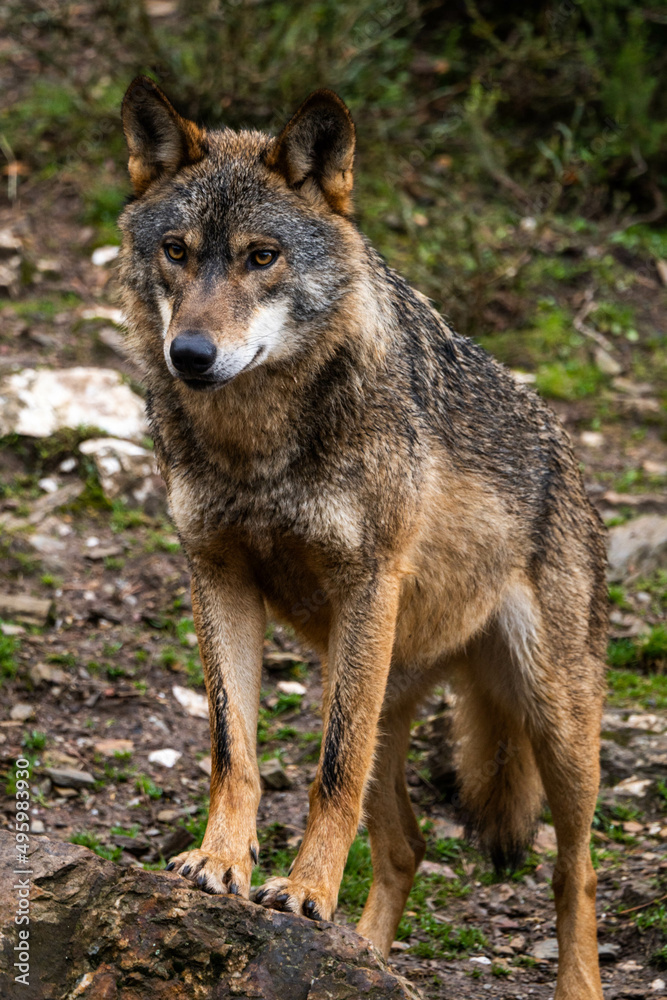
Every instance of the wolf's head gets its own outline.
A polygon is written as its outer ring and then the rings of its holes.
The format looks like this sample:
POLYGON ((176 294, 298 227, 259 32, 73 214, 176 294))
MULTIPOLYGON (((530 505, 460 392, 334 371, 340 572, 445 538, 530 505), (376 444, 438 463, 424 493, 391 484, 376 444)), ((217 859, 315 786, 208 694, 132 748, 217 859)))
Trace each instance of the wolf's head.
POLYGON ((123 281, 134 305, 141 303, 143 329, 139 336, 151 339, 153 360, 159 343, 169 373, 192 389, 213 389, 258 366, 288 364, 314 340, 349 289, 361 237, 349 218, 355 136, 352 120, 344 103, 331 91, 317 91, 306 100, 276 139, 257 132, 207 131, 181 117, 151 79, 135 78, 123 99, 122 118, 129 151, 129 170, 136 198, 124 211, 120 223, 124 234, 123 281))

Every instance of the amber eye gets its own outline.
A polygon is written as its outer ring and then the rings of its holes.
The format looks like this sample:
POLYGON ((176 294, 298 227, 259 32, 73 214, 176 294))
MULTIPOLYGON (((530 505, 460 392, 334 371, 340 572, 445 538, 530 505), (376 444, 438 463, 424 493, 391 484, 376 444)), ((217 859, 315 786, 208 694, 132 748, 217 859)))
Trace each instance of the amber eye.
POLYGON ((251 267, 264 268, 271 264, 276 259, 277 255, 276 251, 266 249, 254 251, 249 258, 249 263, 251 267))
POLYGON ((181 245, 176 243, 171 242, 165 244, 164 248, 166 256, 172 261, 181 263, 185 260, 186 254, 185 248, 181 245))

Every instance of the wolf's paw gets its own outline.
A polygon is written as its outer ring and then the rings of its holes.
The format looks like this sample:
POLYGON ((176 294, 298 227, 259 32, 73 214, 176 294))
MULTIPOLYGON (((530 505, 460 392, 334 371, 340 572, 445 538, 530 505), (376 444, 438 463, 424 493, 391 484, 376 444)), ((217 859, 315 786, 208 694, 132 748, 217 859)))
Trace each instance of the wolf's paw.
POLYGON ((257 848, 251 848, 246 857, 235 859, 218 855, 206 850, 198 849, 183 852, 172 859, 166 867, 166 871, 174 871, 210 894, 234 894, 249 899, 250 881, 253 864, 257 862, 257 848))
POLYGON ((335 900, 330 899, 327 893, 289 878, 277 878, 269 878, 266 883, 258 889, 254 897, 255 902, 267 908, 300 914, 315 920, 332 920, 335 909, 335 900))

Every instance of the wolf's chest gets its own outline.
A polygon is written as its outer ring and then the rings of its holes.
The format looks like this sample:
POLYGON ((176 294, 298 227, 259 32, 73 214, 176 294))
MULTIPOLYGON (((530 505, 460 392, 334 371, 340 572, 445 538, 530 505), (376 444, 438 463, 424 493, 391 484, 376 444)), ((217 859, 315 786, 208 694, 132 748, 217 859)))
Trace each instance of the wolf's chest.
POLYGON ((302 552, 310 550, 341 558, 358 552, 364 541, 364 512, 359 498, 352 493, 324 483, 307 484, 288 477, 244 484, 222 479, 198 481, 184 475, 171 478, 169 494, 171 513, 186 547, 210 547, 220 537, 235 538, 260 559, 270 559, 279 551, 302 552))

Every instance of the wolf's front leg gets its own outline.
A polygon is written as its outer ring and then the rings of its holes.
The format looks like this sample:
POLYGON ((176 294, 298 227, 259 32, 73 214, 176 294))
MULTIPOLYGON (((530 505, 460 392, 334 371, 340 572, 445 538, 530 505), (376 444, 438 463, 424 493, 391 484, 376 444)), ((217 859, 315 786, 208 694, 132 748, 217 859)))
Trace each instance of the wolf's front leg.
POLYGON ((349 588, 343 599, 334 602, 332 626, 329 642, 329 676, 324 702, 323 740, 317 774, 310 791, 310 811, 304 838, 289 877, 269 879, 256 895, 256 901, 267 907, 301 913, 314 919, 332 919, 336 908, 339 888, 348 853, 360 820, 364 787, 371 773, 377 728, 391 660, 398 601, 399 581, 393 574, 366 580, 363 584, 349 588))
POLYGON ((263 644, 266 621, 264 602, 241 559, 228 556, 215 563, 196 558, 192 560, 192 581, 193 614, 204 670, 208 697, 212 763, 209 819, 201 848, 180 854, 167 866, 211 893, 233 893, 248 897, 252 867, 258 860, 256 817, 260 796, 260 786, 256 755, 256 737, 263 644))

